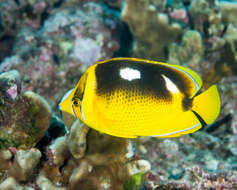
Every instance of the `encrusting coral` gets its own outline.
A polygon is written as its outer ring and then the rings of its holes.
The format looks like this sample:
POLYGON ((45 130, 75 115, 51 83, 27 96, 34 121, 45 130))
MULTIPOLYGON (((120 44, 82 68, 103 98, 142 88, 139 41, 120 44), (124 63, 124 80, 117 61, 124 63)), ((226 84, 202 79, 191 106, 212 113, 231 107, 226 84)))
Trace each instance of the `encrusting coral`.
POLYGON ((44 135, 49 126, 51 118, 51 109, 47 102, 43 98, 37 94, 33 92, 27 91, 23 93, 21 91, 21 85, 20 76, 17 71, 11 71, 0 74, 0 138, 0 145, 1 149, 5 149, 10 147, 23 148, 29 148, 34 146, 44 135))
POLYGON ((237 131, 236 103, 237 93, 237 47, 237 5, 236 1, 200 0, 180 0, 71 0, 67 1, 55 0, 10 0, 0 2, 0 62, 0 120, 0 190, 76 190, 80 189, 117 190, 145 189, 149 190, 170 189, 237 189, 236 157, 237 131), (116 51, 122 46, 121 40, 124 36, 126 55, 145 58, 187 66, 198 72, 202 76, 205 88, 218 81, 219 90, 222 95, 222 111, 218 120, 212 125, 194 134, 174 139, 140 138, 135 143, 126 139, 115 138, 98 132, 88 127, 71 115, 62 112, 63 122, 59 118, 57 110, 58 103, 65 92, 71 88, 78 80, 86 68, 99 60, 106 59, 112 56, 123 56, 116 51), (120 34, 126 23, 132 33, 120 34), (130 40, 133 44, 132 49, 128 44, 130 40), (51 112, 51 106, 53 111, 53 118, 51 112))
POLYGON ((202 59, 203 53, 203 49, 202 38, 199 32, 198 32, 194 30, 189 30, 185 32, 182 39, 181 44, 178 45, 177 43, 172 43, 169 48, 169 58, 168 62, 172 64, 183 65, 181 64, 188 65, 190 66, 188 67, 195 68, 197 71, 199 63, 202 59))
MULTIPOLYGON (((72 156, 68 160, 66 164, 63 168, 64 172, 71 172, 71 176, 68 178, 69 182, 69 189, 77 189, 77 187, 88 189, 122 190, 125 182, 133 175, 139 172, 143 173, 147 172, 150 168, 147 161, 148 167, 142 167, 145 161, 141 162, 132 161, 133 153, 130 142, 126 139, 113 137, 105 134, 101 134, 98 132, 88 128, 85 124, 80 123, 77 119, 70 128, 69 134, 67 137, 67 144, 72 156)), ((53 157, 54 156, 53 152, 57 152, 52 149, 51 152, 53 157)), ((50 146, 50 148, 55 147, 60 147, 55 145, 56 146, 50 146)), ((58 143, 59 140, 57 140, 53 143, 58 143)), ((56 182, 56 174, 55 179, 51 179, 56 182)), ((60 157, 60 154, 57 155, 60 157)))
POLYGON ((32 187, 20 185, 13 177, 8 177, 7 179, 0 184, 0 189, 3 190, 36 190, 32 187))
MULTIPOLYGON (((82 189, 105 190, 122 190, 125 182, 129 180, 131 176, 140 173, 146 173, 150 168, 149 162, 140 160, 134 160, 134 156, 131 143, 128 139, 118 138, 103 134, 89 128, 74 117, 68 118, 66 122, 67 126, 67 134, 61 133, 49 142, 40 141, 44 135, 50 135, 50 132, 46 133, 51 121, 52 126, 51 114, 51 110, 47 102, 37 94, 29 91, 21 92, 21 78, 18 71, 14 70, 0 74, 0 89, 1 115, 2 113, 1 124, 2 128, 0 138, 1 145, 0 156, 1 165, 0 166, 1 179, 0 188, 4 189, 38 189, 36 188, 61 190, 66 189, 72 190, 80 188, 82 189), (8 137, 10 131, 12 131, 11 137, 8 137)), ((55 120, 53 125, 57 125, 55 120)))
POLYGON ((33 148, 32 149, 24 150, 17 150, 16 154, 14 156, 14 160, 11 167, 10 167, 8 175, 14 177, 17 181, 22 182, 30 181, 36 172, 37 165, 39 164, 41 156, 41 152, 37 149, 33 148))
POLYGON ((70 129, 70 133, 68 137, 68 147, 70 151, 74 158, 78 159, 82 158, 85 154, 85 153, 87 146, 86 140, 88 131, 89 131, 89 128, 83 124, 80 123, 79 120, 76 120, 73 124, 70 129))

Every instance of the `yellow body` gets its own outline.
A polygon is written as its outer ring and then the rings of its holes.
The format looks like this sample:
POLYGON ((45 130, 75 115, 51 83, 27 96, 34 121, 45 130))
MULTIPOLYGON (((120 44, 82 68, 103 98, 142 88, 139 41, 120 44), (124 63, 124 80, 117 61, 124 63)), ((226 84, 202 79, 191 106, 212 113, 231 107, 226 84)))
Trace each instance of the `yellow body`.
POLYGON ((213 86, 203 93, 197 96, 196 95, 202 84, 201 78, 193 71, 187 68, 181 66, 133 58, 115 58, 101 62, 89 67, 76 86, 60 104, 60 109, 69 113, 74 114, 81 120, 89 126, 99 131, 115 136, 129 138, 134 138, 138 136, 174 137, 186 134, 191 133, 201 128, 203 124, 197 116, 200 116, 206 124, 211 124, 218 116, 220 109, 220 98, 216 86, 213 86), (157 87, 156 84, 156 76, 152 76, 153 73, 157 73, 157 87))

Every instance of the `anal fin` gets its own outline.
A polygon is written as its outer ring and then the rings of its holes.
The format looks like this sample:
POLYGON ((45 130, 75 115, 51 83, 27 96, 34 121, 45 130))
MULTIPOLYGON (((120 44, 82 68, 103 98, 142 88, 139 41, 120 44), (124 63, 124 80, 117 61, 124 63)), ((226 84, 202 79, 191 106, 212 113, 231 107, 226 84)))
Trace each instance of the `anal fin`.
POLYGON ((175 117, 172 117, 168 126, 163 126, 169 128, 169 124, 172 129, 172 130, 167 131, 167 133, 156 135, 153 137, 164 138, 168 138, 179 137, 179 136, 187 134, 192 133, 200 129, 202 126, 201 122, 199 120, 195 114, 190 110, 188 111, 181 113, 183 114, 179 114, 175 117))
POLYGON ((190 129, 180 132, 164 136, 158 136, 158 138, 172 138, 179 137, 179 136, 187 134, 192 133, 198 130, 203 126, 199 123, 200 124, 198 124, 190 129))

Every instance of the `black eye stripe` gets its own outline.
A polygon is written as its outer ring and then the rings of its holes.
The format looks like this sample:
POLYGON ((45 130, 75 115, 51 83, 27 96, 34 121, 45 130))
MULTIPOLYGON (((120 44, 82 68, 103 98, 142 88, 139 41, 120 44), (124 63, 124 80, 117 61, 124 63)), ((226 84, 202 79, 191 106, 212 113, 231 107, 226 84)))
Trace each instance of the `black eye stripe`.
POLYGON ((85 79, 83 82, 83 84, 81 84, 80 85, 76 90, 74 94, 74 97, 78 98, 82 101, 84 94, 86 86, 87 78, 88 75, 86 73, 86 76, 81 76, 86 78, 85 79), (80 88, 81 85, 83 86, 83 89, 80 88))

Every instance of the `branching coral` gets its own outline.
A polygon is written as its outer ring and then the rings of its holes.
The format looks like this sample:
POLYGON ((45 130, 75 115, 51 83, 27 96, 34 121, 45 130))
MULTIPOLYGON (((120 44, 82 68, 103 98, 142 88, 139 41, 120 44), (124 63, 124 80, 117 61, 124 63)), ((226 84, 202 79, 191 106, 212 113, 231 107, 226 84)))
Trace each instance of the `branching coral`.
POLYGON ((165 60, 165 52, 167 47, 170 43, 178 38, 182 33, 182 29, 180 25, 176 23, 170 23, 169 17, 164 13, 161 10, 165 8, 165 3, 160 7, 162 8, 157 8, 155 4, 150 3, 150 1, 140 0, 127 0, 122 12, 122 19, 127 22, 132 32, 136 38, 133 48, 134 54, 135 57, 151 58, 159 60, 165 60))
POLYGON ((39 150, 34 148, 26 150, 18 150, 15 155, 14 158, 12 165, 9 170, 9 175, 12 176, 18 181, 24 182, 29 181, 33 178, 36 172, 36 169, 39 163, 41 156, 41 154, 39 150))
POLYGON ((48 161, 44 163, 44 165, 40 173, 54 184, 59 184, 62 186, 67 186, 71 190, 77 189, 79 187, 83 189, 104 190, 122 190, 125 182, 133 175, 139 173, 146 173, 150 168, 149 162, 141 160, 132 160, 133 156, 133 153, 130 142, 126 139, 114 137, 105 134, 101 134, 93 129, 90 129, 84 124, 72 117, 73 122, 70 122, 67 116, 67 124, 72 123, 72 126, 68 126, 69 134, 65 137, 58 137, 47 149, 47 153, 48 161))

